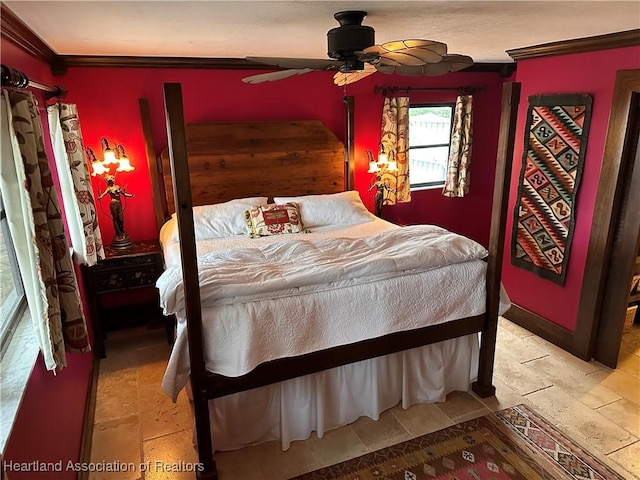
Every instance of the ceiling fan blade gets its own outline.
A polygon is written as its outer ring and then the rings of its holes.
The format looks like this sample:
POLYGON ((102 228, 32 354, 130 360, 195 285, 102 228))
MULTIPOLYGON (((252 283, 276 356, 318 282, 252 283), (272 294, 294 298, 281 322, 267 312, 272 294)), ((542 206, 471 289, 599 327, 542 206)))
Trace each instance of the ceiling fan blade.
POLYGON ((395 66, 378 64, 375 67, 377 71, 386 74, 390 74, 394 73, 396 68, 395 66))
POLYGON ((301 75, 318 70, 307 68, 303 69, 290 69, 266 73, 254 75, 242 79, 243 83, 256 84, 271 81, 281 80, 282 79, 297 75, 301 75))
POLYGON ((443 59, 437 63, 429 63, 422 65, 394 65, 376 64, 375 67, 379 72, 387 74, 396 73, 403 76, 420 76, 422 75, 435 76, 458 71, 473 65, 473 59, 469 56, 454 54, 443 55, 443 59))
POLYGON ((406 40, 387 42, 381 45, 374 45, 363 50, 366 62, 366 57, 372 55, 377 55, 380 63, 388 65, 422 65, 426 63, 435 63, 441 61, 442 57, 447 53, 447 45, 443 43, 429 40, 406 40))
POLYGON ((247 60, 255 62, 287 69, 303 69, 326 70, 338 69, 345 63, 341 61, 323 59, 288 58, 270 57, 246 57, 247 60))
POLYGON ((444 56, 443 60, 450 65, 450 71, 453 72, 459 71, 470 66, 474 63, 472 57, 466 55, 454 54, 449 54, 444 56))
POLYGON ((350 84, 360 80, 374 73, 378 70, 372 65, 366 64, 364 70, 347 72, 336 72, 333 77, 335 86, 342 86, 350 84))
POLYGON ((438 62, 440 63, 427 64, 415 66, 403 65, 395 67, 395 73, 402 76, 421 76, 423 75, 436 76, 445 74, 449 72, 449 66, 445 63, 438 62))

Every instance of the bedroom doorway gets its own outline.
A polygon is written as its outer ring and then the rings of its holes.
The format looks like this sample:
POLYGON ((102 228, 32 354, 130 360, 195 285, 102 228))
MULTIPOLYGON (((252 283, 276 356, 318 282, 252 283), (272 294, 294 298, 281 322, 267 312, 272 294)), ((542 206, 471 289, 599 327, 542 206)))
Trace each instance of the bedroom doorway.
POLYGON ((619 212, 613 234, 612 249, 605 286, 602 311, 597 334, 594 355, 595 359, 608 366, 615 368, 619 358, 621 342, 627 317, 627 309, 631 306, 630 317, 635 313, 633 307, 638 304, 640 294, 636 294, 637 286, 633 286, 633 278, 640 270, 640 212, 638 208, 640 202, 640 92, 632 96, 629 124, 629 145, 624 150, 620 178, 618 184, 621 191, 619 212))
POLYGON ((586 360, 594 359, 612 368, 617 365, 626 314, 628 305, 634 303, 634 298, 629 291, 639 255, 640 235, 640 125, 640 70, 624 70, 617 74, 597 195, 581 298, 577 327, 575 332, 573 353, 586 360))

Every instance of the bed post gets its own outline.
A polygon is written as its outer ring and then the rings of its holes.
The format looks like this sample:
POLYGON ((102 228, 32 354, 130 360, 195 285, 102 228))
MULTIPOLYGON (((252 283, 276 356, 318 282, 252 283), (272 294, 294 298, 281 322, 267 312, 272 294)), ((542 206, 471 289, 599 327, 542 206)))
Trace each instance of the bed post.
POLYGON ((355 117, 354 113, 355 109, 355 100, 354 96, 345 96, 344 101, 346 108, 345 113, 346 121, 345 158, 345 177, 346 181, 345 190, 351 190, 355 189, 355 169, 354 146, 354 121, 355 117))
POLYGON ((508 82, 503 85, 502 106, 494 186, 487 272, 486 310, 484 326, 482 330, 478 374, 478 380, 472 384, 472 390, 482 398, 495 395, 495 388, 492 383, 499 306, 502 264, 504 250, 506 222, 510 185, 517 114, 520 95, 520 83, 508 82))
POLYGON ((158 234, 165 221, 167 213, 163 207, 161 199, 163 196, 167 198, 163 188, 160 192, 160 182, 158 168, 159 163, 157 162, 156 155, 153 144, 151 121, 148 101, 145 97, 139 99, 139 107, 145 143, 145 149, 153 193, 154 212, 156 220, 158 234))
POLYGON ((166 119, 170 160, 181 251, 185 308, 187 322, 192 388, 199 461, 204 470, 197 473, 197 480, 217 480, 218 476, 213 456, 206 379, 207 381, 203 351, 202 320, 197 259, 193 219, 192 203, 181 90, 180 83, 164 83, 164 88, 166 119))

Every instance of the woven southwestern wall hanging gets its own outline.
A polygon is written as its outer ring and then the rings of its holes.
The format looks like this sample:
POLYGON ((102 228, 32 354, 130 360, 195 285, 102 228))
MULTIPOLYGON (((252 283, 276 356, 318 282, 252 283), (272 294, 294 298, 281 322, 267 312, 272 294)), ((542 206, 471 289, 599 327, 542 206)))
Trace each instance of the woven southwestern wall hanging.
POLYGON ((517 202, 514 213, 514 224, 512 236, 511 263, 563 286, 574 228, 575 199, 582 173, 591 113, 592 98, 585 94, 569 95, 544 95, 530 97, 525 132, 523 161, 520 175, 517 202))

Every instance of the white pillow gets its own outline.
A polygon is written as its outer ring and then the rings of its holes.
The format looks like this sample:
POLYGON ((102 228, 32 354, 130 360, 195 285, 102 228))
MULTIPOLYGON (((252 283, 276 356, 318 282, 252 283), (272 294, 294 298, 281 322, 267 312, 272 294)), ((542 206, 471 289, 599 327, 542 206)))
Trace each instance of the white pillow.
POLYGON ((295 197, 274 197, 274 203, 280 204, 292 202, 299 204, 300 210, 300 215, 303 223, 306 228, 310 228, 331 225, 353 225, 372 221, 376 217, 369 212, 362 202, 358 191, 353 190, 334 194, 318 195, 311 195, 295 197))
MULTIPOLYGON (((244 214, 245 210, 253 206, 262 205, 267 205, 267 197, 252 197, 232 200, 224 203, 193 207, 195 239, 200 240, 231 237, 239 235, 247 235, 249 231, 244 214)), ((177 227, 172 233, 171 241, 179 241, 179 235, 177 227)))

